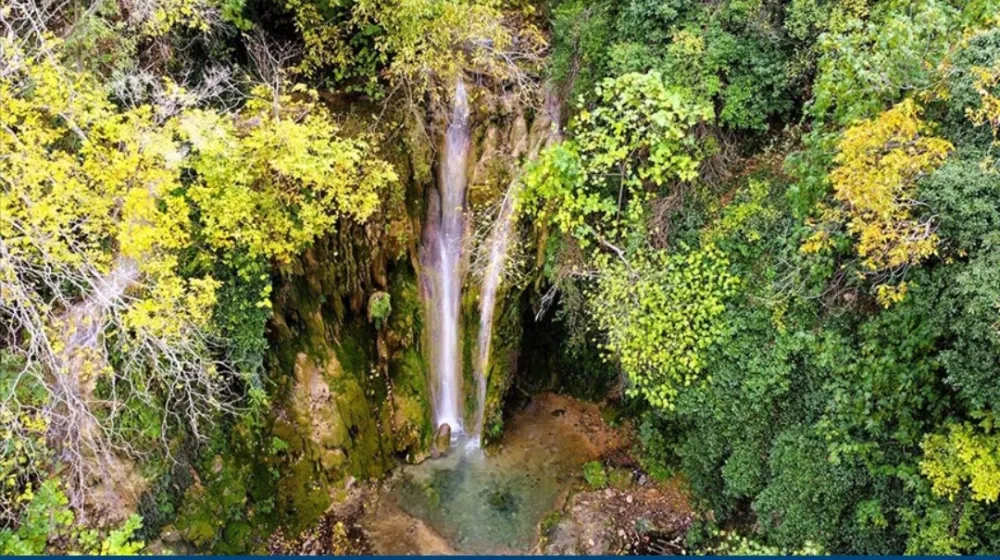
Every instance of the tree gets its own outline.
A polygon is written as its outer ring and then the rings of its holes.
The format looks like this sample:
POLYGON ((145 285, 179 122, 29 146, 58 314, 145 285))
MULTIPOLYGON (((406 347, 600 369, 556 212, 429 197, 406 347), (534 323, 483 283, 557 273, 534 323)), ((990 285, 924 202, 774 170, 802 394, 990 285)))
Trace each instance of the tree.
POLYGON ((978 420, 977 427, 968 422, 947 424, 947 434, 928 434, 923 441, 924 458, 921 462, 921 472, 931 481, 933 493, 954 502, 956 496, 968 492, 973 500, 994 504, 1000 497, 1000 436, 996 432, 992 413, 980 413, 975 415, 978 420))
MULTIPOLYGON (((183 106, 170 111, 148 104, 123 109, 113 104, 97 76, 63 67, 48 48, 32 54, 7 41, 0 62, 0 102, 6 109, 0 117, 0 169, 0 306, 5 344, 21 358, 21 366, 1 405, 16 415, 20 384, 33 384, 43 390, 41 409, 47 437, 70 472, 68 488, 75 508, 81 505, 90 476, 130 468, 120 458, 148 453, 158 441, 164 451, 173 431, 201 437, 220 412, 236 410, 241 396, 232 390, 235 371, 212 319, 221 285, 205 263, 265 260, 283 264, 342 219, 364 220, 377 208, 380 189, 397 178, 388 164, 372 156, 368 141, 341 137, 329 114, 316 103, 316 93, 300 86, 287 93, 258 88, 241 113, 229 114, 183 106), (144 440, 121 430, 130 410, 144 409, 159 421, 141 428, 144 440)), ((256 300, 257 307, 269 306, 267 290, 256 300)), ((18 428, 15 438, 31 436, 18 428)))
MULTIPOLYGON (((936 254, 939 241, 932 215, 922 210, 924 205, 914 198, 917 181, 939 167, 954 148, 950 142, 930 135, 926 124, 920 120, 921 108, 909 98, 874 119, 862 121, 846 130, 838 146, 838 153, 834 160, 836 167, 829 173, 835 198, 843 208, 826 207, 821 213, 826 222, 846 222, 848 233, 856 238, 856 249, 864 271, 869 274, 898 273, 936 254)), ((878 288, 879 299, 885 305, 898 300, 905 292, 905 284, 891 287, 882 283, 878 288)), ((821 229, 802 247, 805 252, 818 251, 828 240, 828 233, 821 229)))
POLYGON ((429 90, 450 89, 455 79, 467 71, 484 75, 499 83, 507 83, 529 95, 534 94, 538 84, 531 77, 539 71, 545 46, 543 35, 523 16, 516 11, 504 12, 502 4, 494 0, 361 0, 345 3, 331 2, 327 0, 285 0, 284 5, 292 13, 305 47, 304 56, 296 68, 305 76, 318 77, 332 73, 329 82, 349 90, 361 90, 375 97, 384 96, 380 79, 384 78, 393 88, 404 87, 416 97, 429 90))
POLYGON ((725 324, 721 321, 725 298, 734 293, 739 280, 728 272, 728 260, 716 247, 708 245, 698 250, 669 253, 663 250, 634 253, 626 263, 604 254, 596 258, 597 280, 589 302, 594 320, 606 338, 603 348, 607 358, 615 359, 630 382, 629 395, 643 397, 656 408, 672 409, 678 391, 698 381, 707 361, 706 353, 720 338, 725 324))
POLYGON ((602 82, 594 91, 594 107, 582 108, 569 128, 571 139, 548 147, 531 166, 525 176, 519 203, 524 212, 558 228, 561 233, 571 235, 585 246, 599 241, 606 249, 617 250, 611 244, 644 228, 645 204, 673 181, 691 181, 697 174, 699 151, 690 129, 711 114, 711 107, 692 101, 682 90, 667 87, 658 72, 644 74, 632 73, 602 82))

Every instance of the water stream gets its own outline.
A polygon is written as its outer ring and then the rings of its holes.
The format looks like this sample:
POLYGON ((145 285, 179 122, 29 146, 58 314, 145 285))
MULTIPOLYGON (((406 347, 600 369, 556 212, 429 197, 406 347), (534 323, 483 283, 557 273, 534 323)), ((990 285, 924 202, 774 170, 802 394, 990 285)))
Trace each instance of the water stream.
MULTIPOLYGON (((477 407, 470 445, 478 446, 481 439, 486 402, 488 367, 489 362, 497 294, 503 282, 512 238, 516 230, 516 216, 517 200, 522 184, 519 176, 516 176, 507 189, 501 204, 499 212, 487 238, 488 260, 484 273, 479 302, 480 324, 477 341, 477 359, 474 365, 474 375, 477 385, 477 407)), ((546 143, 557 141, 559 137, 559 102, 554 89, 550 89, 546 105, 550 127, 546 143)), ((533 159, 538 153, 530 153, 529 158, 533 159)))
POLYGON ((462 389, 459 338, 462 273, 462 249, 465 224, 464 213, 468 158, 470 144, 468 100, 464 83, 461 79, 456 84, 450 117, 440 161, 437 205, 431 204, 424 244, 429 295, 430 351, 432 374, 431 390, 435 428, 448 423, 455 438, 463 431, 461 399, 462 389))
POLYGON ((430 385, 435 429, 446 423, 451 427, 451 448, 441 457, 403 468, 368 521, 380 552, 393 554, 448 550, 469 553, 525 553, 537 543, 539 522, 565 494, 568 483, 579 475, 581 464, 598 456, 604 446, 593 429, 599 416, 595 407, 550 394, 533 400, 509 422, 502 445, 488 455, 480 448, 496 300, 504 281, 509 250, 516 237, 516 203, 521 183, 517 178, 509 185, 484 245, 487 262, 483 276, 479 302, 480 322, 473 368, 477 404, 472 425, 464 424, 460 326, 466 193, 470 150, 469 106, 464 82, 457 81, 438 168, 437 196, 430 196, 421 253, 422 280, 426 295, 431 373, 430 385), (433 535, 446 542, 431 541, 431 548, 413 535, 433 535))
POLYGON ((497 292, 503 280, 509 245, 514 227, 514 218, 517 196, 520 189, 520 181, 515 179, 508 188, 501 205, 500 212, 488 238, 489 258, 484 275, 480 296, 480 325, 477 342, 477 359, 474 372, 477 385, 477 406, 471 445, 478 445, 481 439, 484 418, 487 386, 487 370, 490 354, 493 321, 497 292))

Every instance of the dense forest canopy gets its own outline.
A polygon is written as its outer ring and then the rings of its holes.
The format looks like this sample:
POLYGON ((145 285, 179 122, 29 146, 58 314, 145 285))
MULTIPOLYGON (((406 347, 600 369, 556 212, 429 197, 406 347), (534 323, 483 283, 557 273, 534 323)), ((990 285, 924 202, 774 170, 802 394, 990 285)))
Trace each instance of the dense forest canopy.
MULTIPOLYGON (((325 508, 302 481, 322 470, 329 481, 385 471, 373 454, 409 456, 429 443, 419 339, 420 318, 412 277, 424 208, 422 185, 432 183, 433 132, 457 79, 474 85, 475 115, 519 107, 532 116, 557 103, 557 139, 512 163, 520 237, 506 302, 548 326, 559 347, 543 364, 589 397, 617 403, 634 424, 641 469, 655 477, 682 476, 702 520, 686 535, 692 550, 720 553, 978 554, 1000 552, 1000 3, 995 0, 347 0, 0 0, 0 553, 136 553, 169 525, 201 552, 265 552, 257 535, 301 531, 325 508), (312 360, 324 352, 313 328, 336 340, 342 369, 359 378, 337 389, 372 403, 370 431, 391 431, 391 452, 357 434, 360 412, 338 438, 355 442, 348 451, 307 440, 299 450, 282 429, 306 372, 288 333, 312 360), (115 486, 144 497, 114 514, 115 486), (362 336, 373 337, 371 353, 340 350, 362 336), (310 277, 318 258, 330 272, 310 277)), ((482 189, 473 192, 469 212, 489 214, 482 189)))

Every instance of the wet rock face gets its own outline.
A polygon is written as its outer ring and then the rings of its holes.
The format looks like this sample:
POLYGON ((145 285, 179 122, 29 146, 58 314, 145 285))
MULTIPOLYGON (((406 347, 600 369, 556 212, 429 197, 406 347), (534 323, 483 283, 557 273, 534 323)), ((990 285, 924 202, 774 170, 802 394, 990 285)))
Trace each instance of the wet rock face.
POLYGON ((435 434, 433 443, 432 456, 436 458, 447 453, 450 448, 451 442, 451 429, 450 425, 446 423, 442 423, 438 428, 435 434))
MULTIPOLYGON (((275 506, 280 523, 293 531, 315 521, 337 497, 349 477, 365 480, 379 478, 395 466, 397 458, 419 463, 431 449, 442 455, 450 448, 451 426, 435 426, 431 418, 426 316, 420 291, 418 245, 427 224, 428 189, 434 188, 434 126, 421 111, 399 116, 406 124, 402 142, 384 146, 383 156, 392 161, 402 181, 387 192, 381 209, 362 225, 346 221, 281 271, 272 298, 274 314, 269 326, 271 378, 277 382, 268 438, 288 448, 263 461, 280 472, 275 506)), ((484 216, 483 210, 500 200, 524 155, 537 151, 549 122, 514 104, 477 108, 470 158, 469 218, 484 216)), ((498 298, 485 419, 495 435, 500 434, 503 398, 511 382, 521 337, 517 289, 513 285, 498 298)), ((463 294, 462 315, 476 316, 474 289, 463 294)), ((474 342, 477 330, 468 331, 474 342)))
POLYGON ((279 473, 275 509, 279 524, 293 533, 314 522, 339 495, 350 476, 360 480, 379 479, 395 466, 397 456, 421 457, 430 447, 433 434, 426 385, 426 366, 420 346, 422 324, 416 278, 407 261, 388 261, 388 253, 365 237, 366 229, 348 226, 356 235, 345 237, 339 233, 317 242, 311 253, 302 257, 278 282, 273 300, 271 376, 278 384, 272 409, 269 441, 280 449, 266 462, 279 473), (366 305, 355 306, 356 294, 362 294, 361 304, 377 295, 388 303, 372 314, 366 305), (363 264, 382 260, 378 267, 363 264), (368 274, 376 268, 381 274, 368 274))

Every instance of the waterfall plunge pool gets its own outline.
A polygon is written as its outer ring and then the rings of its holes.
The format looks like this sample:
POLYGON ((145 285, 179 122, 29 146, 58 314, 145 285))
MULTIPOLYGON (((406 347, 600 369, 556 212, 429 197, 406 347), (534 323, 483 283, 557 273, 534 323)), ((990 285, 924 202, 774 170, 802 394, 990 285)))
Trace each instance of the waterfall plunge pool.
POLYGON ((509 420, 502 442, 496 448, 486 451, 467 447, 461 439, 444 457, 402 467, 380 493, 376 506, 370 509, 365 522, 377 552, 384 554, 449 553, 482 554, 531 553, 537 544, 539 524, 549 512, 561 506, 572 485, 580 480, 583 465, 619 445, 617 434, 605 424, 596 406, 553 394, 540 394, 509 420))

